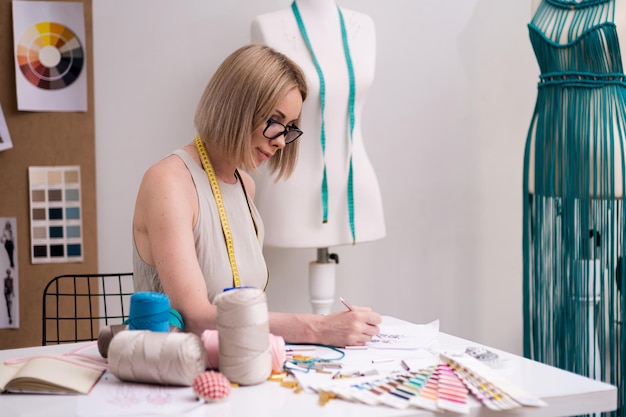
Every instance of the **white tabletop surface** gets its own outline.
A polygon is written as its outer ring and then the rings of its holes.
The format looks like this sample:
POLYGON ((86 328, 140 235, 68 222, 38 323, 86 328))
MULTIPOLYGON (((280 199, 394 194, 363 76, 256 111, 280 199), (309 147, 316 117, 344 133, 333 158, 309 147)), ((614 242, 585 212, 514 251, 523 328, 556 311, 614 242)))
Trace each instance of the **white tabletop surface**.
MULTIPOLYGON (((527 392, 547 403, 545 407, 525 407, 503 412, 491 411, 470 397, 470 416, 516 416, 551 417, 587 414, 614 410, 617 406, 617 390, 614 386, 586 378, 549 366, 498 350, 490 349, 500 355, 501 365, 496 371, 527 392)), ((398 417, 409 416, 460 416, 452 413, 435 413, 417 408, 400 410, 384 406, 371 406, 335 399, 322 406, 318 405, 318 395, 311 393, 296 393, 277 382, 268 381, 258 385, 233 388, 230 397, 224 401, 199 405, 189 411, 166 414, 192 417, 211 416, 227 417, 231 416, 278 417, 331 416, 359 417, 380 416, 398 417)), ((97 402, 92 392, 88 395, 44 395, 0 394, 0 412, 1 416, 26 417, 85 416, 90 413, 94 416, 129 415, 116 413, 97 402)), ((407 358, 415 353, 408 350, 371 349, 365 350, 346 350, 346 358, 366 358, 369 364, 372 359, 385 357, 395 360, 371 366, 383 371, 399 366, 401 358, 407 358)), ((65 353, 76 345, 57 345, 53 346, 0 350, 0 361, 46 353, 65 353)), ((479 346, 478 344, 443 333, 438 333, 437 342, 430 350, 460 351, 469 346, 479 346)), ((93 346, 85 351, 98 356, 97 348, 93 346)), ((191 388, 183 388, 188 395, 192 396, 191 388)), ((148 415, 158 415, 157 410, 148 415)), ((106 373, 99 385, 103 383, 106 373)))

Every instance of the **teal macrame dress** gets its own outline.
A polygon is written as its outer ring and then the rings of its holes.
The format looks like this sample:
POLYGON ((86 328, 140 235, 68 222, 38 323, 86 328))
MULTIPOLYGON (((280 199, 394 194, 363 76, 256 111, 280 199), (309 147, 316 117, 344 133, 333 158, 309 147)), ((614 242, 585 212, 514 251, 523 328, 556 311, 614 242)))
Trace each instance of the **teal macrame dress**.
POLYGON ((524 258, 524 356, 564 369, 617 385, 619 389, 618 406, 622 409, 624 402, 625 351, 626 339, 622 329, 626 267, 621 266, 626 250, 624 243, 625 219, 623 210, 626 127, 626 84, 614 18, 616 0, 543 0, 529 25, 529 35, 540 69, 537 100, 526 143, 524 166, 523 254, 524 258))

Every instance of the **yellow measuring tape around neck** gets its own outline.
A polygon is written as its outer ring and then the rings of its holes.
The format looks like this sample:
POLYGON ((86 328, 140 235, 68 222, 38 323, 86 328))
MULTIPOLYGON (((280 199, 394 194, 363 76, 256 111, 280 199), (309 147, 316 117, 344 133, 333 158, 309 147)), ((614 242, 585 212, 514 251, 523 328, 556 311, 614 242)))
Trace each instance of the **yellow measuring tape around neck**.
POLYGON ((233 275, 233 283, 234 287, 238 287, 241 285, 240 281, 234 253, 234 247, 232 235, 222 197, 220 187, 218 183, 216 175, 209 158, 205 147, 199 135, 196 135, 194 141, 203 167, 206 173, 215 198, 226 244, 229 259, 233 275))

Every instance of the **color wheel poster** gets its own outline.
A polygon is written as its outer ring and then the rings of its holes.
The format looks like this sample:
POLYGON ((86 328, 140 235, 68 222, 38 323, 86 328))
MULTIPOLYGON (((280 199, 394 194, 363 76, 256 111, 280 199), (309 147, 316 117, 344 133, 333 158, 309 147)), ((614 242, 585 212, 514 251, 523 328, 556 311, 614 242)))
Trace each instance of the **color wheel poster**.
POLYGON ((85 52, 85 30, 83 4, 75 2, 27 1, 13 0, 13 28, 18 110, 35 111, 87 111, 87 78, 85 52))

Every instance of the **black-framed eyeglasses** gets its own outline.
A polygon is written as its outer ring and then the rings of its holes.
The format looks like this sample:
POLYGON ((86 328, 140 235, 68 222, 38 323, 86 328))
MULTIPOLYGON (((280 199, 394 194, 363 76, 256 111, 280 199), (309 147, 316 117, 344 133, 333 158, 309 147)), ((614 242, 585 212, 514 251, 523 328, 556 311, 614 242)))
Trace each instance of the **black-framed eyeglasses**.
POLYGON ((300 137, 304 133, 294 124, 287 126, 272 118, 268 119, 266 128, 264 129, 263 134, 266 138, 271 140, 277 138, 282 135, 286 136, 285 137, 285 145, 293 142, 300 137))

